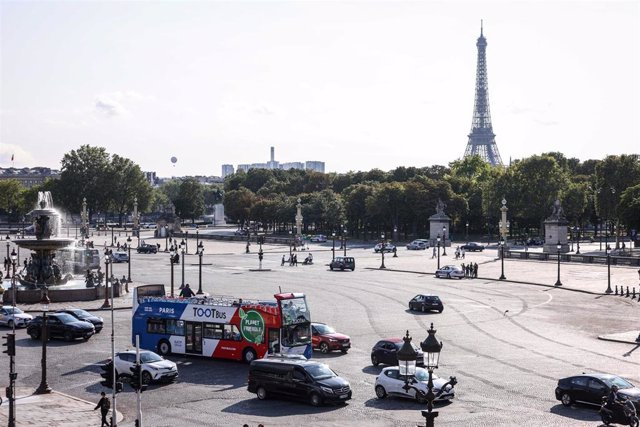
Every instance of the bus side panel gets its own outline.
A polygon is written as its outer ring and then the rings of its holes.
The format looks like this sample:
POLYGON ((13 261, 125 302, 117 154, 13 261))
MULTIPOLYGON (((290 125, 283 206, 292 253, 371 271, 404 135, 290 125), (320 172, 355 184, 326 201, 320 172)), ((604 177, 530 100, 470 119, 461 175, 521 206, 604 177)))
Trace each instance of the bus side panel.
POLYGON ((169 341, 171 345, 171 351, 175 353, 185 354, 185 337, 183 336, 175 335, 171 335, 169 339, 169 341))

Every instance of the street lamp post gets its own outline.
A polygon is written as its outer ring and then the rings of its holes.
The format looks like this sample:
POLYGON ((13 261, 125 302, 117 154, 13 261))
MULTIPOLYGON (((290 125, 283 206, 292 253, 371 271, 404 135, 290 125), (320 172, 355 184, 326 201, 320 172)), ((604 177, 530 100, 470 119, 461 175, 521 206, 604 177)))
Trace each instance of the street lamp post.
POLYGON ((198 251, 199 245, 199 227, 200 226, 196 225, 196 247, 198 251))
MULTIPOLYGON (((393 232, 393 236, 394 242, 397 242, 397 226, 394 226, 393 232)), ((395 248, 394 246, 393 253, 393 257, 396 258, 398 257, 397 252, 396 246, 395 248)))
POLYGON ((187 231, 189 230, 185 231, 184 248, 186 254, 188 254, 188 238, 189 232, 187 231))
POLYGON ((198 295, 202 295, 203 294, 202 287, 202 260, 204 249, 202 242, 200 241, 198 244, 197 248, 197 252, 199 257, 199 285, 197 293, 198 295))
POLYGON ((577 232, 576 250, 576 254, 579 255, 580 253, 580 227, 578 226, 576 230, 577 232))
POLYGON ((557 253, 558 269, 557 280, 555 284, 555 286, 562 286, 562 284, 560 278, 560 251, 562 247, 561 243, 558 240, 557 245, 557 253))
POLYGON ((289 260, 291 264, 292 257, 292 253, 293 243, 292 238, 293 240, 293 234, 292 230, 289 230, 289 254, 290 252, 289 260))
POLYGON ((128 272, 127 283, 130 283, 131 281, 131 241, 132 243, 131 237, 128 237, 126 241, 127 241, 128 257, 128 272))
POLYGON ((46 285, 43 290, 40 302, 43 311, 41 335, 42 343, 41 373, 41 382, 34 394, 46 394, 51 393, 52 390, 47 383, 47 364, 46 360, 47 356, 48 328, 47 321, 47 314, 49 307, 50 300, 48 296, 48 291, 46 285))
POLYGON ((469 222, 467 221, 465 225, 466 225, 466 229, 465 240, 468 240, 469 230, 469 222))
POLYGON ((499 243, 500 248, 501 268, 501 275, 499 279, 500 280, 506 280, 506 277, 504 273, 504 249, 505 243, 503 238, 502 237, 499 243))
POLYGON ((105 248, 104 252, 105 258, 105 299, 101 308, 105 309, 111 307, 108 296, 109 279, 110 277, 109 266, 111 263, 111 259, 112 251, 105 248))
POLYGON ((173 244, 170 248, 170 287, 171 291, 170 295, 173 299, 174 295, 174 259, 176 252, 174 247, 173 244))
POLYGON ((344 241, 343 250, 343 256, 345 256, 346 258, 347 252, 347 238, 346 233, 347 235, 347 230, 345 227, 343 230, 344 241))
POLYGON ((438 233, 437 238, 437 269, 440 269, 440 245, 441 237, 438 233))
POLYGON ((446 251, 446 226, 443 226, 443 236, 442 234, 443 242, 443 256, 447 256, 446 251))
POLYGON ((336 234, 335 232, 336 231, 332 232, 332 261, 336 260, 335 259, 335 240, 336 234))
POLYGON ((381 264, 380 269, 385 269, 386 267, 384 262, 384 258, 386 246, 385 241, 385 235, 383 232, 381 235, 381 246, 380 250, 381 254, 381 264))
POLYGON ((344 227, 342 224, 340 227, 341 232, 340 241, 340 245, 339 250, 342 250, 344 245, 344 227))
POLYGON ((181 264, 182 269, 181 280, 181 285, 180 289, 183 289, 185 285, 185 242, 183 239, 180 244, 181 254, 181 260, 182 266, 181 264))
POLYGON ((404 377, 405 384, 402 388, 408 392, 412 387, 409 383, 410 378, 415 375, 416 369, 417 352, 416 352, 411 344, 412 339, 407 329, 406 335, 403 339, 404 343, 397 353, 397 356, 400 376, 404 377))
POLYGON ((610 268, 610 254, 607 246, 605 249, 606 250, 607 266, 607 284, 608 282, 607 288, 605 292, 606 294, 610 294, 613 292, 611 288, 611 282, 610 277, 611 279, 610 268))
POLYGON ((168 252, 168 239, 169 235, 168 234, 168 225, 166 225, 164 226, 165 234, 165 247, 164 251, 165 253, 168 252))
MULTIPOLYGON (((427 400, 427 411, 421 411, 426 420, 426 427, 434 427, 434 419, 438 416, 438 412, 433 410, 433 402, 435 395, 433 392, 433 371, 438 368, 440 352, 443 346, 442 342, 438 342, 435 336, 436 330, 433 329, 433 323, 431 323, 430 329, 427 331, 429 335, 420 346, 424 353, 425 360, 424 364, 429 374, 427 388, 428 388, 428 392, 426 396, 427 400)), ((456 381, 453 376, 450 381, 455 386, 456 381)), ((440 390, 443 391, 444 387, 440 390)))
MULTIPOLYGON (((9 234, 7 234, 5 240, 6 238, 7 255, 6 259, 9 260, 10 258, 10 238, 9 234)), ((10 272, 9 274, 10 269, 8 264, 6 264, 6 274, 5 279, 9 279, 10 277, 10 272)))

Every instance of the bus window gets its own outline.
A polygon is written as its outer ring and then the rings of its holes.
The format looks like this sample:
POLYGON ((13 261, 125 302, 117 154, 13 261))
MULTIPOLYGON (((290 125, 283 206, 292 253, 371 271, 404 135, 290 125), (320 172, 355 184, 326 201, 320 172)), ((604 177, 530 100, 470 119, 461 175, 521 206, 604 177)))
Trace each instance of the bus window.
POLYGON ((166 322, 166 333, 173 335, 183 335, 185 334, 184 325, 184 321, 180 320, 172 319, 167 319, 166 322))
POLYGON ((205 338, 216 339, 221 339, 222 337, 223 328, 222 325, 218 324, 205 323, 203 337, 205 338))
POLYGON ((282 334, 283 341, 282 346, 291 347, 308 344, 310 341, 310 324, 301 324, 299 325, 295 325, 287 326, 283 327, 282 334))
POLYGON ((165 332, 164 320, 162 319, 148 319, 147 326, 147 332, 150 333, 155 333, 164 334, 165 332))
POLYGON ((223 335, 223 339, 238 341, 240 341, 241 337, 238 328, 234 325, 229 324, 225 324, 224 326, 223 335))

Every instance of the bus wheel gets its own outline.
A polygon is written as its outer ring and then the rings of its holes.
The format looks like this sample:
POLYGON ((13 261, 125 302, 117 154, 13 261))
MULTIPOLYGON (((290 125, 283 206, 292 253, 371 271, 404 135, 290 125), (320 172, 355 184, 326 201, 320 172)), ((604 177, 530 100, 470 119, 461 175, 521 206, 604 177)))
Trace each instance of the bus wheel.
POLYGON ((244 362, 249 364, 250 363, 257 358, 257 354, 256 353, 253 349, 249 348, 248 348, 244 350, 243 355, 243 360, 244 362))
POLYGON ((161 340, 158 344, 158 353, 164 356, 169 355, 171 352, 171 344, 166 340, 161 340))

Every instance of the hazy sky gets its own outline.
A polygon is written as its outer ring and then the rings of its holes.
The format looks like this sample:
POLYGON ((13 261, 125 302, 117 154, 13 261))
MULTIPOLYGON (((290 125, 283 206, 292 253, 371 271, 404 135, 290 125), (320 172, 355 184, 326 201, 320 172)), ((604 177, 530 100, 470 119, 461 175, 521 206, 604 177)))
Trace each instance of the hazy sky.
POLYGON ((325 160, 327 172, 447 164, 463 156, 472 119, 477 51, 475 44, 484 18, 491 114, 498 147, 504 162, 552 150, 583 160, 614 154, 640 152, 640 6, 638 1, 504 1, 500 2, 424 1, 322 1, 137 2, 1 1, 0 166, 22 166, 59 167, 63 154, 84 144, 101 146, 161 175, 220 175, 221 164, 265 162, 273 145, 278 162, 325 160), (172 156, 179 158, 174 167, 169 160, 172 156))

